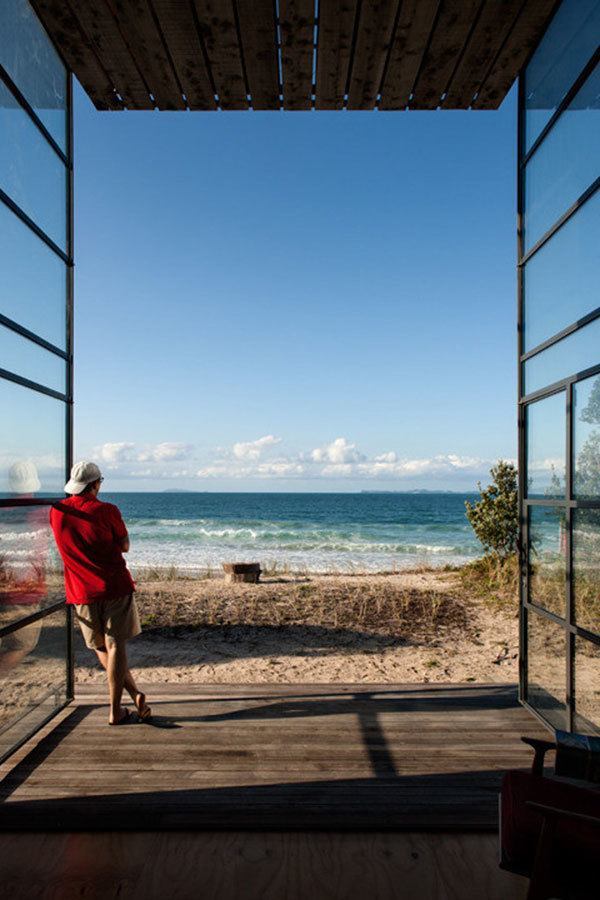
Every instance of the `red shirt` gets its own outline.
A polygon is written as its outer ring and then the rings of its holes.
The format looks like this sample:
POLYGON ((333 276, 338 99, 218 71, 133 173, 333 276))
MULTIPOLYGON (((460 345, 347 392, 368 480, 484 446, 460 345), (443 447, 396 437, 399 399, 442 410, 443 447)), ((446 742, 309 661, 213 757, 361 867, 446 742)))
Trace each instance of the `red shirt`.
POLYGON ((136 589, 121 550, 121 542, 128 534, 119 510, 115 505, 103 502, 92 496, 83 494, 72 496, 55 504, 50 510, 50 522, 60 554, 63 560, 67 604, 86 604, 104 599, 111 599, 127 595, 136 589))

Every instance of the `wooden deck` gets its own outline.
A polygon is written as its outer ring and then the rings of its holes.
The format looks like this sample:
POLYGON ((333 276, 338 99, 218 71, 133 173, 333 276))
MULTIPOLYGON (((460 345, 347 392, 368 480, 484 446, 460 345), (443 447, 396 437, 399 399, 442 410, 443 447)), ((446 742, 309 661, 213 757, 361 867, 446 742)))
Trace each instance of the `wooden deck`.
POLYGON ((104 685, 79 687, 77 701, 0 768, 0 828, 7 830, 152 830, 189 829, 456 830, 489 830, 497 827, 497 794, 503 770, 529 766, 531 752, 518 740, 522 734, 544 734, 534 719, 518 705, 514 685, 215 685, 165 685, 148 693, 155 713, 153 726, 140 723, 109 729, 104 685))

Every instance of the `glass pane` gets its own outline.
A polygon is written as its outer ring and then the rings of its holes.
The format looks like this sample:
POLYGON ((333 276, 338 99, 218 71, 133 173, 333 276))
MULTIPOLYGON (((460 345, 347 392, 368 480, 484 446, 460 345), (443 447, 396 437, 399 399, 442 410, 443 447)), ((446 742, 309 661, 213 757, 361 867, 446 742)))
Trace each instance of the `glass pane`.
POLYGON ((2 445, 0 449, 0 497, 12 497, 16 495, 29 494, 44 496, 63 496, 65 465, 65 428, 66 404, 61 401, 5 380, 0 380, 0 420, 3 424, 2 445))
POLYGON ((579 499, 591 499, 600 498, 600 376, 595 376, 573 385, 574 475, 574 496, 579 499))
POLYGON ((27 0, 12 0, 0 3, 0 62, 62 149, 66 150, 67 119, 66 115, 67 97, 67 78, 66 71, 52 44, 27 0))
POLYGON ((600 734, 600 646, 599 646, 581 638, 575 638, 575 699, 576 709, 574 721, 574 730, 581 733, 594 734, 600 734))
POLYGON ((58 156, 26 113, 17 103, 4 84, 0 80, 0 133, 2 137, 0 144, 0 186, 23 211, 64 251, 66 244, 67 216, 67 170, 58 156))
POLYGON ((598 161, 600 150, 600 67, 597 67, 566 110, 562 114, 546 138, 526 166, 524 175, 525 195, 525 251, 529 250, 594 181, 598 176, 598 161))
POLYGON ((528 646, 528 665, 527 700, 554 728, 565 730, 567 726, 566 705, 566 666, 567 634, 561 626, 529 609, 527 634, 528 646))
MULTIPOLYGON (((0 508, 0 613, 4 625, 17 620, 64 598, 64 589, 62 579, 62 569, 49 523, 49 506, 21 506, 10 508, 0 508)), ((34 492, 25 490, 35 488, 39 482, 34 480, 35 472, 29 467, 21 464, 10 471, 11 485, 20 496, 31 496, 34 492)))
POLYGON ((569 335, 547 349, 527 360, 524 365, 524 393, 531 393, 596 365, 600 364, 600 319, 596 319, 585 327, 569 335))
POLYGON ((2 237, 0 244, 0 312, 62 349, 66 349, 66 321, 67 267, 57 254, 53 251, 5 205, 0 200, 0 233, 2 237))
POLYGON ((529 498, 563 498, 565 494, 566 452, 566 406, 565 393, 562 391, 545 399, 529 404, 526 412, 527 474, 526 493, 529 498))
POLYGON ((529 507, 528 529, 529 549, 529 600, 534 603, 564 618, 566 613, 566 511, 562 509, 542 507, 529 507))
POLYGON ((22 376, 64 394, 66 382, 66 361, 54 353, 43 348, 32 341, 1 325, 0 326, 0 366, 14 374, 22 376))
POLYGON ((600 509, 575 509, 573 513, 573 592, 575 621, 581 627, 600 634, 600 509))
POLYGON ((525 353, 589 313, 600 305, 600 298, 598 290, 598 273, 600 269, 600 190, 525 264, 523 273, 525 353))
POLYGON ((65 701, 67 686, 67 627, 66 608, 0 638, 0 676, 2 683, 0 710, 0 754, 5 754, 20 740, 36 729, 39 722, 65 701))
POLYGON ((600 23, 600 0, 563 0, 525 72, 525 127, 526 151, 531 146, 596 49, 600 23))

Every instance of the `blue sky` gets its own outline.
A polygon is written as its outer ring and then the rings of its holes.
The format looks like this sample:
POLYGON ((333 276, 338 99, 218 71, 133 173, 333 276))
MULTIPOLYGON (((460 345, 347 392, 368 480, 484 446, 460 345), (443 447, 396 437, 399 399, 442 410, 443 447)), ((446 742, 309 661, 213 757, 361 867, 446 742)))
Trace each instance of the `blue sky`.
POLYGON ((75 96, 76 170, 76 457, 94 456, 105 470, 108 490, 147 490, 179 487, 203 490, 331 490, 440 488, 471 489, 498 456, 513 458, 516 452, 515 149, 516 99, 514 89, 498 112, 324 113, 97 113, 79 88, 75 96))

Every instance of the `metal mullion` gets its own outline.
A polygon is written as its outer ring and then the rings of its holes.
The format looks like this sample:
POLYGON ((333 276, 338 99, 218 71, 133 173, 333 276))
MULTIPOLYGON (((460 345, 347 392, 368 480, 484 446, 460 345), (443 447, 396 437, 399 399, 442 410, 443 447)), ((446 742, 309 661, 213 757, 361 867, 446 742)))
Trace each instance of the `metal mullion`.
POLYGON ((558 625, 568 632, 571 630, 568 622, 564 618, 553 612, 528 599, 526 603, 527 608, 534 611, 558 625))
POLYGON ((15 383, 19 385, 36 391, 67 403, 69 399, 67 394, 56 391, 41 384, 13 373, 0 367, 0 379, 4 379, 15 383))
POLYGON ((18 630, 39 620, 47 617, 65 608, 66 604, 64 599, 24 617, 23 617, 7 625, 0 628, 0 639, 18 630))
MULTIPOLYGON (((68 397, 65 413, 65 481, 69 479, 73 461, 74 410, 73 406, 74 384, 74 264, 67 271, 66 322, 66 345, 68 354, 67 371, 67 393, 68 397)), ((73 77, 71 72, 67 70, 67 147, 69 163, 67 189, 67 247, 69 258, 74 261, 74 144, 73 121, 73 77)), ((67 699, 73 699, 75 680, 74 668, 73 611, 71 606, 67 604, 67 628, 66 689, 67 699)))
POLYGON ((42 498, 22 498, 18 497, 12 498, 0 498, 0 508, 12 508, 38 506, 51 506, 65 499, 63 495, 62 497, 42 498))
POLYGON ((555 729, 541 713, 525 699, 522 703, 523 707, 539 721, 547 730, 553 734, 555 733, 555 729))
POLYGON ((530 601, 526 601, 527 608, 559 625, 567 633, 575 637, 586 640, 600 647, 600 634, 590 631, 575 624, 571 624, 556 614, 530 601))
POLYGON ((54 151, 59 157, 66 167, 68 164, 68 160, 66 155, 20 90, 16 84, 12 79, 4 67, 0 63, 0 78, 29 117, 43 135, 54 151))
MULTIPOLYGON (((23 737, 10 747, 7 751, 0 755, 0 765, 25 744, 46 725, 59 713, 65 709, 70 703, 72 698, 69 698, 49 712, 41 721, 37 722, 35 726, 26 732, 23 737)), ((10 727, 14 726, 17 722, 22 721, 23 715, 11 723, 10 727)), ((54 692, 50 691, 46 696, 46 698, 54 692)), ((44 701, 42 700, 35 706, 37 707, 44 701)))
MULTIPOLYGON (((523 391, 523 371, 520 359, 523 351, 524 338, 523 275, 521 267, 517 267, 517 395, 518 459, 518 469, 519 557, 519 676, 518 690, 520 703, 526 702, 528 686, 528 655, 527 608, 524 601, 528 598, 529 582, 528 539, 528 513, 523 501, 526 494, 527 467, 526 456, 527 451, 526 434, 527 411, 520 403, 523 391)), ((521 169, 517 165, 517 260, 521 259, 523 246, 523 199, 521 169)), ((517 157, 521 159, 524 136, 523 119, 524 78, 519 74, 518 83, 517 128, 517 157)))
POLYGON ((563 390, 570 384, 574 384, 600 373, 600 364, 598 364, 575 374, 562 379, 523 397, 520 402, 525 405, 529 403, 552 395, 558 393, 563 390))
POLYGON ((593 196, 600 186, 600 176, 586 189, 550 228, 538 240, 522 257, 519 261, 517 265, 522 266, 549 241, 576 212, 593 196))
POLYGON ((6 316, 0 313, 0 324, 51 352, 68 361, 69 357, 68 352, 60 348, 48 341, 6 316))
POLYGON ((525 362, 557 343, 564 338, 582 329, 600 317, 600 307, 597 308, 585 316, 561 330, 530 350, 522 354, 520 358, 521 362, 525 362))
POLYGON ((24 212, 18 204, 16 204, 0 187, 0 200, 26 225, 52 250, 69 266, 72 262, 68 255, 24 212))
POLYGON ((600 49, 596 49, 581 71, 578 77, 567 92, 557 107, 555 111, 530 148, 520 162, 520 167, 525 167, 554 126, 562 114, 570 105, 572 101, 594 70, 600 59, 600 49))
MULTIPOLYGON (((565 610, 567 623, 571 626, 573 621, 572 547, 572 513, 573 473, 573 439, 572 421, 573 399, 573 386, 571 382, 567 387, 565 394, 566 435, 566 458, 565 491, 568 502, 565 519, 566 535, 565 610)), ((566 645, 566 690, 568 731, 573 731, 574 715, 574 675, 573 666, 574 636, 570 633, 567 638, 566 645)))

